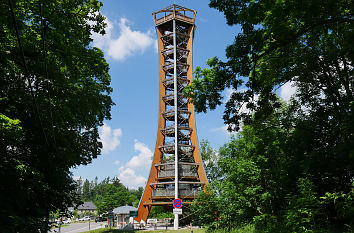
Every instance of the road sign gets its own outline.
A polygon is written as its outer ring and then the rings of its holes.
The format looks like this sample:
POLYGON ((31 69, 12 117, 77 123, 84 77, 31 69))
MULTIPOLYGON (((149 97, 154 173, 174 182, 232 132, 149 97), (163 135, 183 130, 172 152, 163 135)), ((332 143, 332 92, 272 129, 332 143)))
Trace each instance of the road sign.
POLYGON ((182 203, 181 199, 178 199, 178 198, 174 200, 173 204, 174 208, 181 208, 182 207, 182 203))
POLYGON ((173 210, 173 214, 183 215, 182 214, 182 209, 180 208, 176 209, 175 207, 173 210))
POLYGON ((51 222, 54 222, 54 214, 52 214, 51 217, 51 222))

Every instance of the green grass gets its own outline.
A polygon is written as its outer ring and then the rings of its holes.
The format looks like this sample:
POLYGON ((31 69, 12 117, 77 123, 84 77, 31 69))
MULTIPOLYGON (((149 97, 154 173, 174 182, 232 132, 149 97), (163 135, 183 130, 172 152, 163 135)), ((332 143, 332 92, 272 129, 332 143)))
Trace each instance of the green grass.
POLYGON ((211 232, 216 233, 254 233, 256 232, 255 229, 254 225, 246 225, 246 226, 239 228, 235 228, 231 230, 223 229, 218 229, 214 231, 211 232))

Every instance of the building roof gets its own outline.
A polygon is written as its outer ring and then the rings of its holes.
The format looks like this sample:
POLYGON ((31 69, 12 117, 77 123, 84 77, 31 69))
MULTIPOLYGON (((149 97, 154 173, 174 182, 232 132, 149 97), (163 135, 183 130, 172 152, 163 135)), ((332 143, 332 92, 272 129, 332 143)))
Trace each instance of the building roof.
POLYGON ((129 214, 129 211, 135 211, 139 210, 137 208, 132 206, 129 206, 125 205, 127 206, 116 207, 118 208, 113 209, 113 213, 116 214, 129 214))
POLYGON ((78 206, 77 209, 80 210, 96 210, 97 208, 93 202, 84 202, 83 204, 78 206))

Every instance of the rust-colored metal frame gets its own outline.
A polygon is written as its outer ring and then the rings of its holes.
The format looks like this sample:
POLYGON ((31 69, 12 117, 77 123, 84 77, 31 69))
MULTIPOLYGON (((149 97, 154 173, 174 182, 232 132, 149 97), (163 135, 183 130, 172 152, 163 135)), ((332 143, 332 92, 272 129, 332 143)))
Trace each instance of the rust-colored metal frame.
MULTIPOLYGON (((153 13, 158 40, 159 68, 159 109, 158 124, 156 144, 151 167, 149 175, 144 192, 141 198, 138 209, 138 216, 134 219, 138 221, 144 220, 146 223, 152 205, 172 205, 172 201, 160 203, 152 203, 152 188, 151 183, 159 183, 156 165, 160 163, 162 154, 160 148, 164 142, 164 136, 161 130, 165 128, 166 122, 162 114, 166 106, 163 100, 166 88, 163 83, 166 76, 162 65, 165 63, 165 59, 162 53, 164 46, 162 39, 162 30, 160 26, 169 21, 175 19, 190 24, 188 31, 189 39, 188 38, 187 48, 189 51, 187 58, 187 63, 189 66, 187 73, 187 79, 191 82, 193 77, 192 60, 192 51, 195 26, 194 22, 195 20, 196 11, 176 5, 172 5, 164 9, 153 13), (185 16, 186 12, 192 13, 194 17, 189 17, 185 16), (156 15, 161 13, 166 15, 158 19, 156 15)), ((192 103, 188 103, 188 109, 191 113, 189 119, 189 127, 193 129, 190 136, 191 144, 195 146, 193 152, 193 157, 196 164, 198 164, 198 168, 197 172, 200 183, 207 184, 207 179, 202 162, 199 149, 196 128, 195 122, 194 107, 192 103)), ((190 201, 184 202, 184 204, 191 204, 191 199, 190 201)))

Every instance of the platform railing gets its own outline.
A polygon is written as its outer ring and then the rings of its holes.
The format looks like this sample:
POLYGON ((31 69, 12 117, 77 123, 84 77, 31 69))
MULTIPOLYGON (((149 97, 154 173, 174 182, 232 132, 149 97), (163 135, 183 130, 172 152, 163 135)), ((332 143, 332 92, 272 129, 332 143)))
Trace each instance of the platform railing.
MULTIPOLYGON (((174 188, 170 189, 156 189, 152 190, 152 197, 170 197, 174 196, 174 188)), ((200 189, 180 189, 179 192, 179 196, 184 197, 193 197, 197 196, 200 191, 200 189)))
MULTIPOLYGON (((161 170, 159 171, 158 172, 158 177, 161 178, 170 177, 174 177, 174 170, 161 170)), ((198 177, 198 175, 196 171, 185 171, 180 169, 179 172, 179 176, 182 177, 198 177)))

